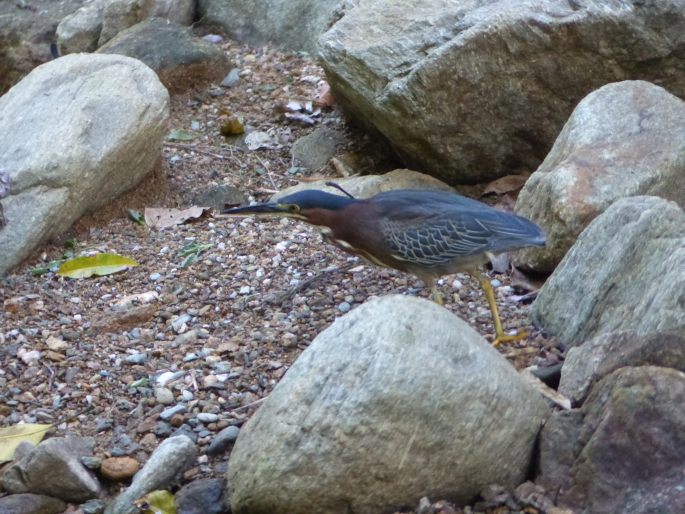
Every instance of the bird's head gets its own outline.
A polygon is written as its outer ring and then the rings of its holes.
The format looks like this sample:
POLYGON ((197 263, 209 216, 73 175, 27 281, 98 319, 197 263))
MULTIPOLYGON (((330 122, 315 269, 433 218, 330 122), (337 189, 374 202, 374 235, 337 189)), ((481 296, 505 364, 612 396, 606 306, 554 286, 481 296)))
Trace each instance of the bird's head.
POLYGON ((222 211, 222 215, 237 216, 259 216, 286 217, 300 219, 313 224, 323 224, 318 221, 328 214, 332 214, 358 201, 352 198, 333 194, 317 190, 305 190, 285 196, 277 201, 233 208, 222 211))

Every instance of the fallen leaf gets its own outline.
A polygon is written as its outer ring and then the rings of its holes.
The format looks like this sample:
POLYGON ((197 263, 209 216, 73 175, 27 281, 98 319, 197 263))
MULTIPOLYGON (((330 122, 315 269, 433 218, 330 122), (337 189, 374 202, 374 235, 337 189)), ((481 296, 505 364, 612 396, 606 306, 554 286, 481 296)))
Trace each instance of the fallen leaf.
POLYGON ((166 139, 169 141, 189 141, 195 139, 196 135, 192 132, 187 130, 181 129, 173 129, 167 134, 166 139))
POLYGON ((202 217, 209 209, 206 207, 193 206, 185 209, 165 208, 145 208, 144 213, 145 222, 150 227, 160 230, 181 224, 191 219, 196 219, 202 217))
POLYGON ((133 503, 141 510, 142 514, 176 514, 177 510, 175 497, 171 492, 163 490, 157 490, 149 493, 144 497, 133 503))
POLYGON ((481 195, 482 196, 490 194, 502 195, 511 192, 516 192, 520 190, 531 175, 530 173, 520 173, 522 174, 509 175, 499 178, 486 185, 481 195))
POLYGON ((23 442, 28 442, 35 446, 40 443, 46 432, 53 426, 50 424, 20 424, 0 429, 0 463, 7 462, 13 460, 14 452, 18 445, 23 442))
POLYGON ((139 265, 136 261, 128 257, 114 254, 100 253, 89 256, 83 256, 70 259, 63 263, 58 269, 57 274, 71 278, 88 278, 94 276, 100 276, 112 274, 139 265))

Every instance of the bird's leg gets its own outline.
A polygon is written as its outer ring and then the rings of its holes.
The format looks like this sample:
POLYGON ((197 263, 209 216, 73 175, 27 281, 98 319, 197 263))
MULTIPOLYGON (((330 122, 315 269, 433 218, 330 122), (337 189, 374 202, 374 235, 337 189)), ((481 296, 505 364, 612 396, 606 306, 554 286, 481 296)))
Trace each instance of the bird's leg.
POLYGON ((517 341, 525 338, 528 335, 525 331, 516 335, 505 335, 502 326, 497 307, 494 291, 488 278, 480 274, 478 274, 479 281, 484 291, 492 314, 495 327, 495 338, 493 342, 493 346, 498 346, 503 343, 507 343, 517 341))

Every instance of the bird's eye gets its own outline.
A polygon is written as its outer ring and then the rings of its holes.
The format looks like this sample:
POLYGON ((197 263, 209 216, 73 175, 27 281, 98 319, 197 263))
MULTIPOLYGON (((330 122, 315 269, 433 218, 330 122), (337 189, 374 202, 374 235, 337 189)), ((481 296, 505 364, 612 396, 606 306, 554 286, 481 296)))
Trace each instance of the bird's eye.
POLYGON ((292 213, 299 213, 300 211, 300 209, 298 205, 294 204, 290 204, 289 206, 288 204, 288 211, 292 213))

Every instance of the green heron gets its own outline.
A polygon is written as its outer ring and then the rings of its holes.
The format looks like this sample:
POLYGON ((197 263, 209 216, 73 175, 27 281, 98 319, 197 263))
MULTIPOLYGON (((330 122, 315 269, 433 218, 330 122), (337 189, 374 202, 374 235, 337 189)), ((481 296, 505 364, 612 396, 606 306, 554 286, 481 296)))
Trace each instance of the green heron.
POLYGON ((498 313, 492 286, 487 278, 475 271, 494 254, 531 246, 545 246, 545 235, 541 228, 527 219, 497 210, 483 203, 451 193, 428 190, 394 190, 380 193, 367 199, 356 199, 336 185, 332 184, 345 192, 347 197, 316 190, 309 190, 293 193, 277 201, 223 210, 222 214, 282 216, 299 219, 319 227, 327 239, 346 252, 360 256, 374 264, 413 274, 430 286, 436 303, 443 303, 434 281, 441 276, 458 272, 467 272, 478 277, 491 309, 496 333, 494 344, 521 339, 527 335, 509 336, 504 334, 498 313))

